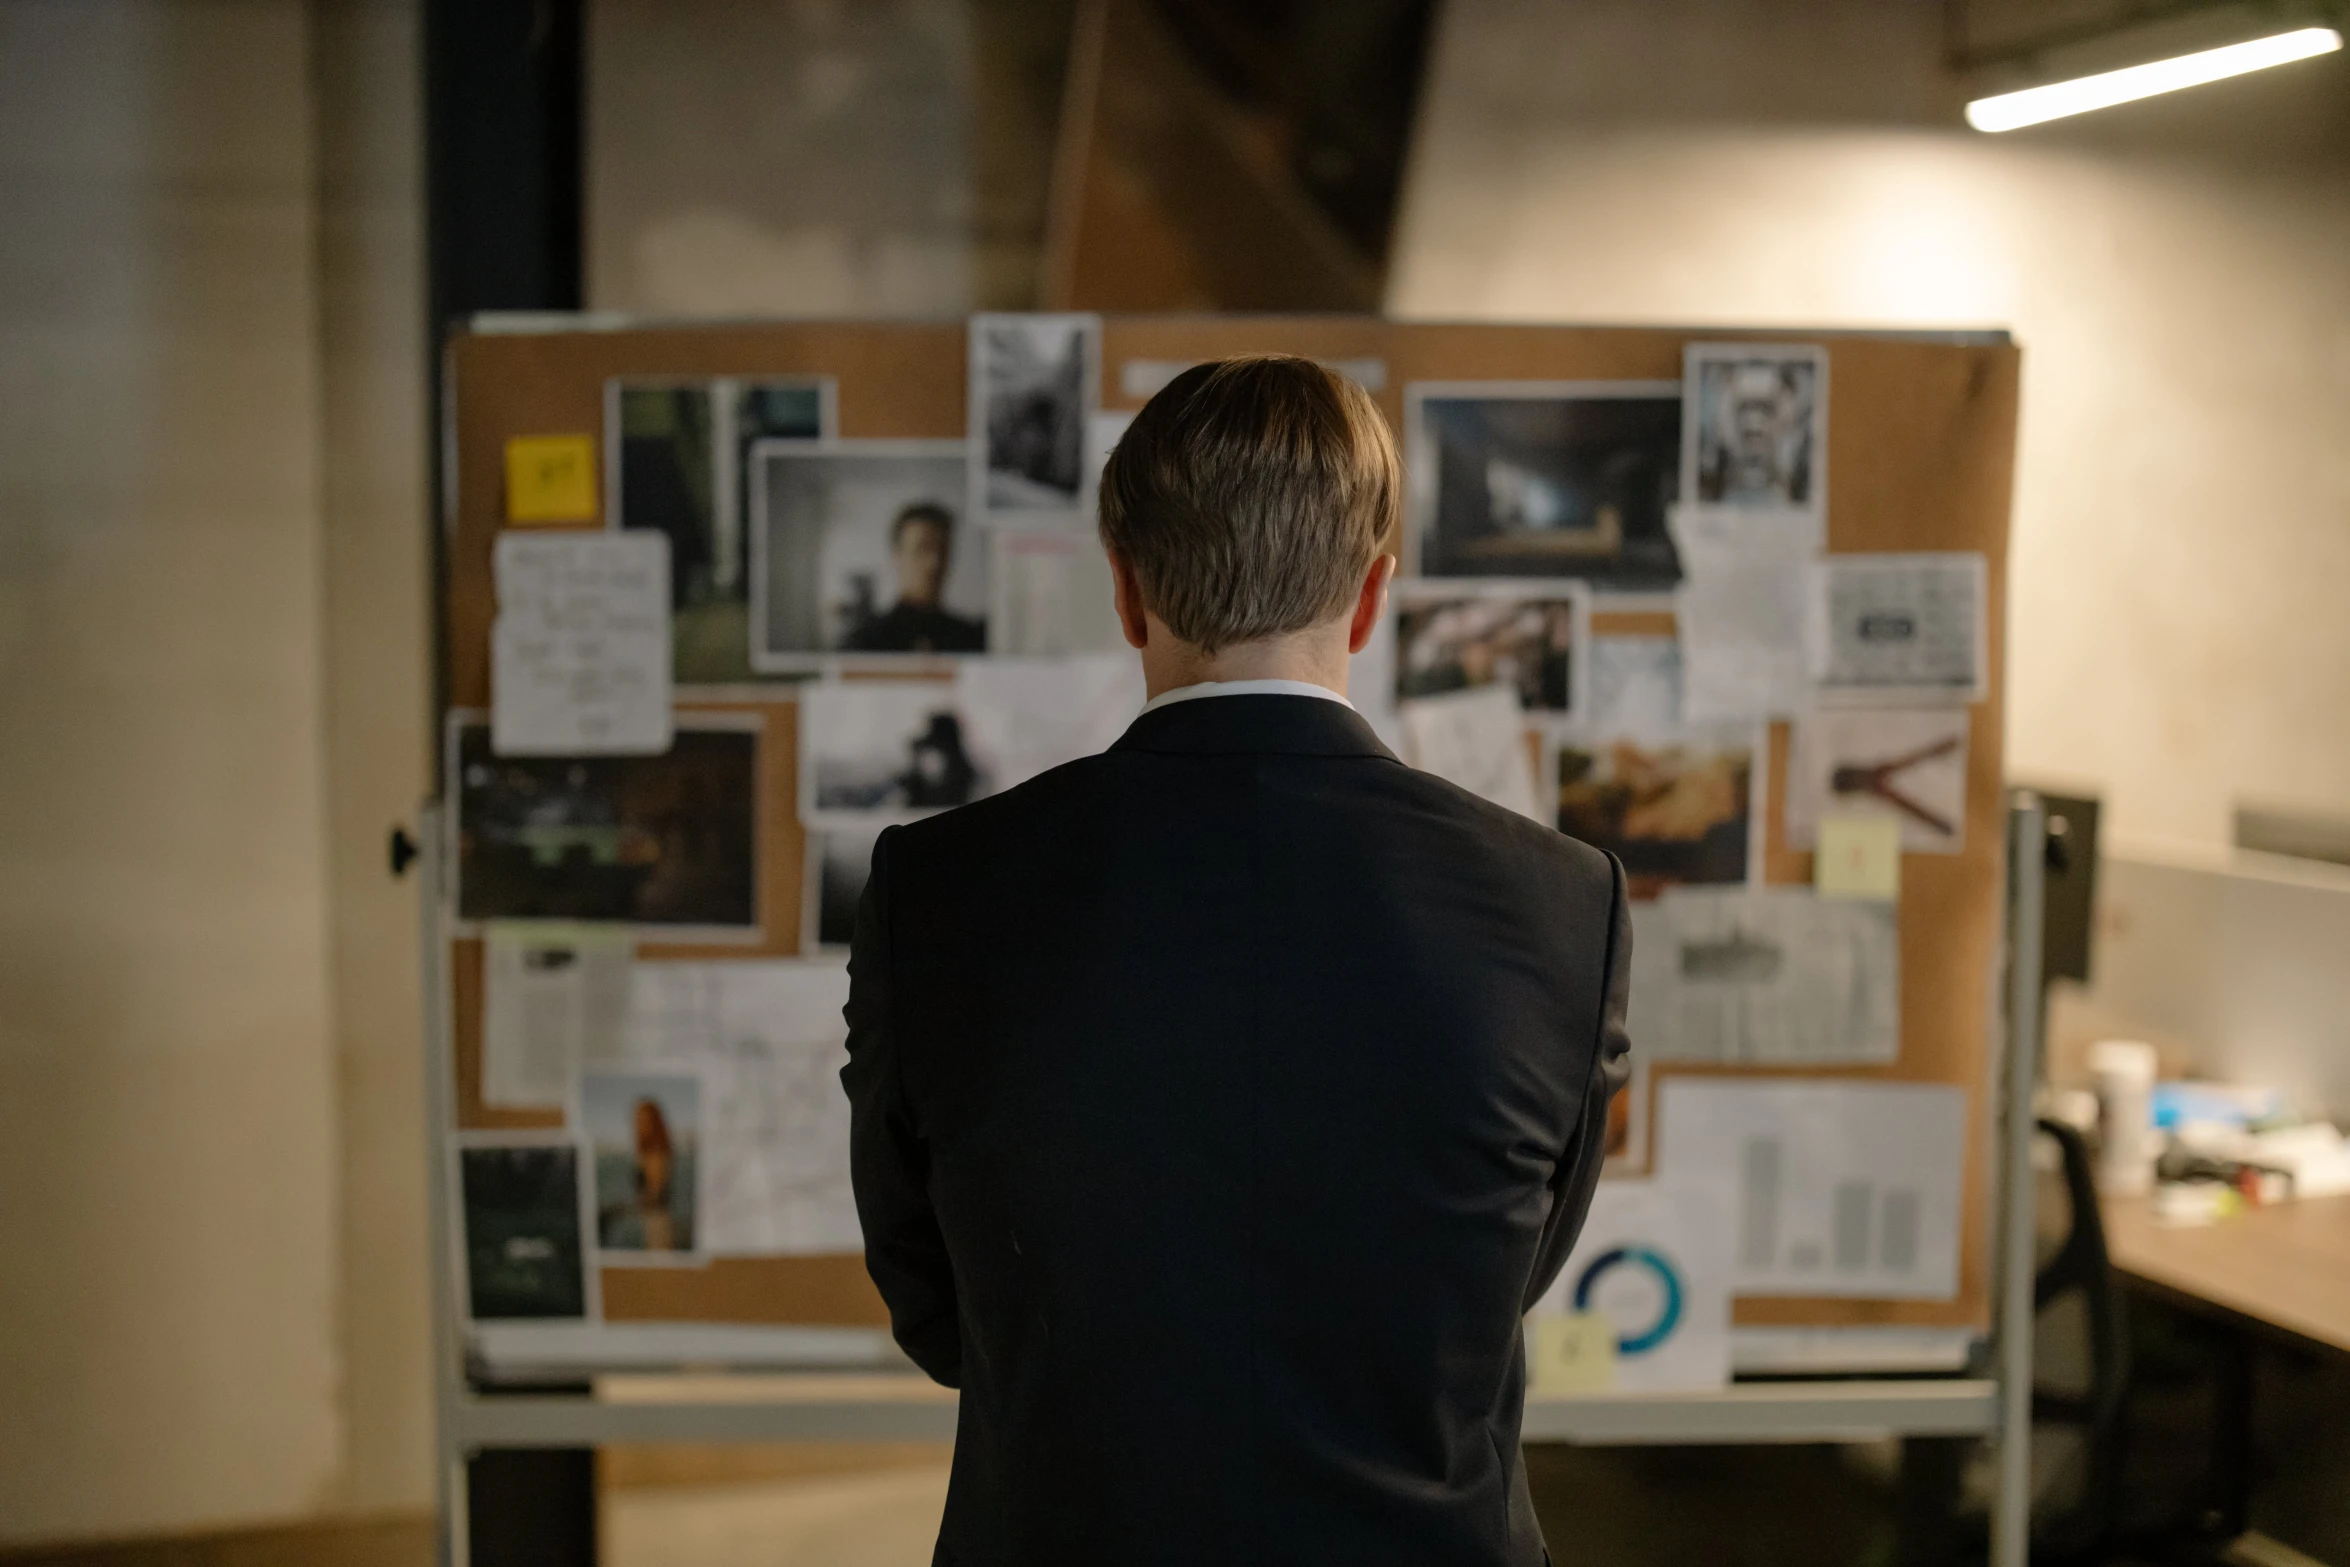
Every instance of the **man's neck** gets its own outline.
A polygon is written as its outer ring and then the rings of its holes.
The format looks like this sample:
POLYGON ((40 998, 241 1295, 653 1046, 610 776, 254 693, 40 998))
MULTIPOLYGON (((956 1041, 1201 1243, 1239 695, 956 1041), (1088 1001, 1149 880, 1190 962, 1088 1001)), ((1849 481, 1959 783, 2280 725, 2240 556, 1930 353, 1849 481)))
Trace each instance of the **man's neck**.
POLYGON ((1347 690, 1347 659, 1344 628, 1316 627, 1292 636, 1271 638, 1221 648, 1212 654, 1177 639, 1153 618, 1150 639, 1141 652, 1147 696, 1152 699, 1172 690, 1210 682, 1285 680, 1318 685, 1344 696, 1347 690))

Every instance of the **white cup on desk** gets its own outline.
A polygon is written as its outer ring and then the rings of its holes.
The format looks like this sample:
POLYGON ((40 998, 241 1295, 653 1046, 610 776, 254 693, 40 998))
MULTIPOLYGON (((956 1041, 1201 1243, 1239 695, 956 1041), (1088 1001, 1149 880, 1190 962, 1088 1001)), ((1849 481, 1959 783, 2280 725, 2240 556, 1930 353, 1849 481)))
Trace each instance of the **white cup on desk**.
POLYGON ((2157 1071, 2156 1053, 2152 1045, 2135 1040, 2104 1040, 2091 1045, 2089 1063, 2093 1090, 2097 1103, 2100 1144, 2098 1174, 2100 1190, 2117 1195, 2142 1194, 2151 1189, 2157 1152, 2153 1123, 2152 1098, 2157 1071))

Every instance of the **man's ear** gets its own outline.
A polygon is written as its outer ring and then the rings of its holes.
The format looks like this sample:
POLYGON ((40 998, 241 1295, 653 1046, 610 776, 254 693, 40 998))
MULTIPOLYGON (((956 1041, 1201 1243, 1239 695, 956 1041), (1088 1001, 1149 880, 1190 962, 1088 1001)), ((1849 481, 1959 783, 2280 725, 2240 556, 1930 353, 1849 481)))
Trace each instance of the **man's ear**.
POLYGON ((1389 587, 1398 565, 1397 556, 1383 554, 1375 558, 1361 586, 1349 628, 1348 652, 1359 653, 1372 637, 1384 612, 1389 587))
POLYGON ((1115 606, 1125 640, 1136 650, 1145 648, 1148 641, 1148 621, 1139 579, 1130 561, 1115 550, 1108 550, 1108 557, 1113 574, 1115 606))

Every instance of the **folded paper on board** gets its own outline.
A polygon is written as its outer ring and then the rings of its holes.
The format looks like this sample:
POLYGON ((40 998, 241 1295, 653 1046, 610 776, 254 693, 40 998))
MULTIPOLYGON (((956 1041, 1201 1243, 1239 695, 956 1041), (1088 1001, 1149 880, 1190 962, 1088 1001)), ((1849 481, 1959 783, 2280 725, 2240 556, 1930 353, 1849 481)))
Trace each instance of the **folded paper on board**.
POLYGON ((1406 748, 1404 760, 1506 808, 1537 820, 1541 819, 1532 761, 1528 753, 1525 720, 1514 689, 1500 685, 1488 685, 1398 704, 1397 713, 1406 748))

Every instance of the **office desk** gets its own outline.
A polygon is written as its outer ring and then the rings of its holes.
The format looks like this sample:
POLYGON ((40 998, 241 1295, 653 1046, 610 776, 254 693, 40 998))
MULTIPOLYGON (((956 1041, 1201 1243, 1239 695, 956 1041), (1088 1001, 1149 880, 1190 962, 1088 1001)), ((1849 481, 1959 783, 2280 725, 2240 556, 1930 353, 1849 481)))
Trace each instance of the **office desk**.
POLYGON ((2115 1269, 2133 1283, 2203 1314, 2225 1313, 2268 1331, 2350 1355, 2350 1195, 2255 1208, 2205 1227, 2163 1227, 2154 1222, 2149 1199, 2110 1199, 2103 1204, 2109 1254, 2115 1269))
POLYGON ((2350 1356, 2350 1196, 2306 1200, 2248 1210, 2210 1225, 2168 1228, 2155 1223, 2149 1198, 2108 1199, 2101 1204, 2110 1261, 2127 1285, 2215 1321, 2228 1331, 2224 1335, 2213 1408, 2209 1481, 2213 1544, 2223 1546, 2248 1534, 2254 1481, 2254 1393, 2259 1353, 2263 1339, 2350 1356))

